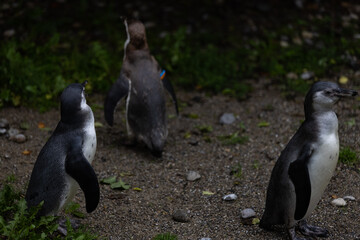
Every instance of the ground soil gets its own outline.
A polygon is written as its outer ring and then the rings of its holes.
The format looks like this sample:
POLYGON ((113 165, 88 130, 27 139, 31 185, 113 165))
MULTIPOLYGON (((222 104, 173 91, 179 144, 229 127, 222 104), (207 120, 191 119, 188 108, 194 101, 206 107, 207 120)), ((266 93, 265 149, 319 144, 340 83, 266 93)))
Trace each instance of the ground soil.
MULTIPOLYGON (((116 175, 132 187, 128 190, 113 190, 107 185, 101 185, 101 195, 99 207, 80 221, 85 224, 92 230, 107 239, 150 239, 160 233, 170 232, 177 235, 180 239, 198 239, 205 237, 215 239, 286 239, 287 235, 283 229, 273 232, 264 231, 256 225, 246 225, 241 222, 240 210, 253 207, 259 219, 263 213, 267 186, 271 172, 277 158, 297 129, 304 118, 303 109, 303 96, 299 96, 292 100, 286 100, 279 89, 267 81, 252 82, 253 90, 248 100, 240 101, 224 96, 207 96, 203 93, 178 91, 178 97, 182 106, 179 118, 168 118, 169 135, 162 159, 155 158, 141 145, 133 147, 124 146, 125 130, 123 105, 118 109, 115 121, 115 126, 111 128, 106 125, 101 107, 93 107, 96 122, 102 123, 104 127, 97 127, 97 151, 93 165, 99 180, 116 175), (235 133, 248 137, 249 141, 244 144, 224 146, 217 136, 235 133), (172 220, 173 211, 183 209, 188 212, 191 222, 183 223, 172 220), (219 125, 219 116, 225 112, 233 113, 238 117, 232 125, 219 125), (201 179, 193 182, 186 181, 186 173, 191 170, 201 173, 201 179), (232 169, 240 163, 242 167, 241 179, 230 174, 232 169), (213 127, 213 131, 204 135, 196 127, 208 124, 213 127), (239 198, 232 202, 224 202, 221 197, 234 192, 239 198), (186 118, 187 114, 199 114, 199 119, 186 118), (264 127, 257 126, 262 121, 268 122, 270 126, 264 127), (203 195, 203 191, 212 191, 214 195, 203 195), (135 186, 143 191, 134 191, 135 186)), ((2 180, 12 173, 16 176, 16 185, 25 192, 36 157, 60 119, 59 111, 55 109, 45 113, 40 113, 35 110, 22 107, 0 109, 0 116, 7 119, 12 127, 18 128, 22 122, 28 122, 31 128, 23 131, 29 140, 22 144, 11 142, 4 136, 0 136, 0 175, 2 180), (37 127, 41 121, 51 130, 42 130, 37 127), (30 155, 22 155, 23 150, 31 151, 30 155)), ((343 164, 339 164, 320 202, 308 222, 327 228, 330 233, 329 239, 360 239, 360 176, 358 167, 350 167, 343 164), (336 207, 329 204, 334 195, 341 197, 352 194, 356 199, 343 208, 336 207)), ((359 129, 360 118, 359 101, 354 99, 340 102, 336 108, 339 118, 339 134, 341 146, 348 146, 358 150, 360 146, 359 129), (355 119, 355 125, 348 123, 355 119)), ((103 96, 88 96, 88 105, 97 106, 102 105, 103 96)), ((82 212, 85 212, 83 193, 79 190, 74 201, 80 203, 82 212)), ((168 114, 175 114, 174 109, 169 99, 168 114)))

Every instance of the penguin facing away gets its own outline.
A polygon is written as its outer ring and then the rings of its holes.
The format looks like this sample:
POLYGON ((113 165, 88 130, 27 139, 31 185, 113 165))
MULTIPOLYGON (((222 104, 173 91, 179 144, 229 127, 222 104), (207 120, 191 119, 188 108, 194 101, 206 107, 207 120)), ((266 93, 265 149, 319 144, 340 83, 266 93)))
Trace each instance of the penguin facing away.
POLYGON ((338 120, 333 108, 340 98, 348 96, 354 96, 358 94, 357 91, 342 89, 335 83, 329 82, 316 82, 311 88, 307 94, 304 102, 305 120, 282 152, 273 169, 267 191, 265 211, 260 222, 260 227, 267 230, 271 230, 273 225, 285 224, 290 239, 296 240, 303 239, 296 236, 295 230, 295 226, 298 225, 298 229, 304 236, 315 237, 328 237, 328 230, 319 227, 308 225, 306 220, 315 208, 319 201, 334 172, 338 159, 339 153, 338 120))
POLYGON ((37 205, 44 201, 43 206, 37 214, 41 216, 46 215, 55 215, 67 204, 72 200, 80 184, 86 200, 86 210, 89 213, 95 210, 99 201, 100 193, 98 181, 95 173, 91 165, 96 151, 96 134, 94 126, 94 117, 91 109, 86 103, 84 92, 86 82, 80 84, 76 83, 70 85, 63 90, 61 97, 61 119, 53 133, 40 152, 34 166, 26 194, 25 198, 29 207, 37 205))
POLYGON ((111 126, 113 125, 114 111, 119 101, 126 96, 126 117, 127 131, 130 138, 144 142, 151 151, 154 156, 161 157, 167 136, 165 98, 164 88, 169 92, 175 105, 176 112, 178 115, 178 108, 176 95, 170 81, 166 78, 164 73, 155 59, 150 53, 146 38, 145 26, 139 21, 132 21, 128 23, 126 19, 124 22, 127 34, 127 39, 124 46, 124 58, 120 76, 110 89, 106 97, 104 105, 104 113, 107 123, 111 126))

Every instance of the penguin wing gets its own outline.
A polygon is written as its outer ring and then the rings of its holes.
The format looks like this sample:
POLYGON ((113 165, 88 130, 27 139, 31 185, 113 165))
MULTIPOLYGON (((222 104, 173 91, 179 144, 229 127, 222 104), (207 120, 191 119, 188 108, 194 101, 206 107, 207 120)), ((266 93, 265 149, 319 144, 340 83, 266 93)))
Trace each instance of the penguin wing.
POLYGON ((113 125, 113 117, 115 108, 118 102, 129 93, 129 83, 127 79, 123 73, 122 72, 120 76, 117 80, 112 86, 107 95, 105 100, 104 107, 104 114, 106 122, 111 126, 113 125))
POLYGON ((74 150, 77 149, 81 149, 81 146, 76 146, 78 147, 73 146, 73 150, 68 153, 65 162, 65 169, 68 174, 77 181, 84 193, 86 202, 86 209, 88 213, 89 213, 95 210, 99 202, 100 195, 100 191, 98 182, 97 177, 92 167, 83 154, 81 150, 74 150))
POLYGON ((303 218, 307 211, 310 202, 311 192, 311 184, 308 169, 308 163, 311 156, 313 150, 310 144, 306 144, 300 152, 298 159, 294 161, 290 164, 288 172, 289 176, 295 187, 296 199, 295 220, 299 220, 303 218))
POLYGON ((173 100, 175 106, 177 117, 179 114, 177 98, 175 92, 171 83, 167 78, 165 75, 162 79, 162 83, 164 87, 170 94, 173 100))

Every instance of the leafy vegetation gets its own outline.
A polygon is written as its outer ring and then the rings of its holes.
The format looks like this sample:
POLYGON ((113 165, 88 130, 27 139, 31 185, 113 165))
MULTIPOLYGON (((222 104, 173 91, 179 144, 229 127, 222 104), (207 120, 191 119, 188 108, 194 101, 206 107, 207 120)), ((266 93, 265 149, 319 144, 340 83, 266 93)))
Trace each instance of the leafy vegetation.
POLYGON ((76 217, 81 218, 85 218, 85 214, 79 210, 80 206, 78 203, 72 202, 70 203, 69 203, 65 210, 65 213, 70 214, 76 217))
MULTIPOLYGON (((264 77, 274 79, 282 88, 285 95, 305 93, 313 81, 321 77, 335 75, 341 69, 349 66, 355 68, 353 59, 360 55, 359 39, 353 38, 357 28, 357 21, 349 21, 344 24, 340 16, 334 17, 325 12, 317 15, 311 14, 291 17, 292 13, 300 14, 297 10, 287 14, 287 24, 276 24, 251 34, 241 34, 234 22, 225 29, 221 15, 210 18, 208 23, 203 26, 190 26, 195 29, 189 32, 189 26, 183 24, 183 17, 189 13, 180 13, 174 17, 173 25, 163 33, 161 25, 147 29, 149 46, 162 67, 166 69, 175 86, 190 89, 203 90, 212 93, 220 93, 241 99, 245 98, 251 90, 250 85, 244 80, 264 77), (304 79, 300 76, 305 72, 312 72, 312 77, 304 79), (293 73, 291 79, 287 73, 293 73)), ((88 79, 87 92, 106 92, 119 73, 123 55, 123 44, 126 38, 125 29, 119 17, 118 3, 112 2, 100 7, 85 1, 75 8, 69 3, 54 3, 51 7, 38 1, 30 7, 26 1, 20 1, 16 8, 18 15, 9 10, 4 12, 4 18, 8 19, 7 25, 17 30, 15 36, 4 38, 0 43, 0 107, 6 105, 24 105, 35 106, 42 111, 57 105, 58 96, 67 84, 74 82, 82 82, 88 79), (67 12, 67 15, 56 15, 57 12, 67 12)), ((214 6, 201 0, 202 5, 210 12, 214 6)), ((238 14, 234 16, 228 15, 229 19, 238 20, 238 14)))
POLYGON ((152 238, 152 240, 176 240, 178 239, 177 235, 176 235, 169 233, 162 233, 164 234, 159 234, 152 238))
POLYGON ((230 175, 232 175, 237 178, 241 178, 242 176, 242 167, 241 163, 237 163, 234 167, 233 165, 232 171, 231 169, 230 175))
POLYGON ((88 240, 97 239, 97 236, 89 232, 83 227, 79 229, 75 230, 71 227, 71 224, 67 220, 67 236, 62 236, 56 231, 58 227, 57 222, 58 218, 53 216, 47 216, 37 217, 37 214, 43 203, 43 201, 39 206, 28 209, 27 204, 21 193, 15 189, 11 183, 14 179, 13 177, 9 177, 7 181, 2 186, 0 193, 0 238, 3 238, 11 240, 24 239, 34 240, 43 239, 63 239, 88 240))
POLYGON ((116 176, 112 176, 101 180, 101 183, 111 185, 109 186, 113 189, 128 190, 131 186, 120 179, 117 182, 117 178, 116 176))
POLYGON ((339 155, 339 159, 338 161, 342 163, 346 164, 350 166, 353 166, 359 163, 360 161, 360 159, 356 152, 354 151, 349 147, 345 147, 341 149, 339 155))
POLYGON ((228 145, 243 144, 247 142, 248 140, 248 136, 239 136, 237 131, 235 133, 228 135, 218 136, 218 139, 223 143, 221 144, 228 145))

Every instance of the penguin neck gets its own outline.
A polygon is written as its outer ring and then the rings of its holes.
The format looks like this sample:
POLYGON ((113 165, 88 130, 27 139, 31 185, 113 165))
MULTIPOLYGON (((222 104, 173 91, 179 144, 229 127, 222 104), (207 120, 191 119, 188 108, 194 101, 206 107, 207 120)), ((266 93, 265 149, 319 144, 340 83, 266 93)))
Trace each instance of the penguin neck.
POLYGON ((335 112, 331 110, 327 110, 329 111, 319 111, 313 112, 309 118, 306 118, 306 121, 312 120, 315 121, 319 131, 322 133, 329 134, 337 134, 338 130, 338 120, 335 112))
POLYGON ((90 113, 83 111, 78 111, 78 112, 70 114, 66 113, 67 114, 61 113, 61 120, 60 120, 62 124, 66 129, 71 128, 71 129, 78 128, 83 128, 89 120, 90 122, 92 118, 93 120, 93 116, 91 112, 90 113))
POLYGON ((150 54, 150 50, 148 49, 140 49, 129 51, 126 53, 126 57, 125 60, 129 60, 131 62, 144 58, 149 58, 150 54))

